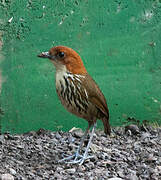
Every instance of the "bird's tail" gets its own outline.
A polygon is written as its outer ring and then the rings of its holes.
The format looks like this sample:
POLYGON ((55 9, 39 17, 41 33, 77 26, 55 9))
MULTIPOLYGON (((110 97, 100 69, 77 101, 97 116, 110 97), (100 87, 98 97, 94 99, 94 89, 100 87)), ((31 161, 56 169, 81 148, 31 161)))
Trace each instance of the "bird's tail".
POLYGON ((110 135, 111 131, 110 125, 109 122, 109 118, 105 117, 101 120, 103 121, 104 129, 105 134, 106 134, 110 135))

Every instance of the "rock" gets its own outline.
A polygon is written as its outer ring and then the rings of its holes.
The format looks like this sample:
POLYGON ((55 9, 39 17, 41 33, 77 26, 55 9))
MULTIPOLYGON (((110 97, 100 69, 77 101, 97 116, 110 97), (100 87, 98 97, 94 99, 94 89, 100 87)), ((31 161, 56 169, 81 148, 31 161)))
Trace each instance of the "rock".
POLYGON ((143 140, 150 137, 151 136, 150 133, 146 132, 141 135, 141 140, 143 140))
POLYGON ((88 177, 92 177, 92 172, 88 172, 86 173, 88 177))
POLYGON ((0 143, 1 145, 4 141, 4 136, 2 135, 0 135, 0 143))
POLYGON ((10 174, 2 174, 1 176, 1 180, 14 180, 14 177, 10 174))
POLYGON ((150 154, 146 160, 148 162, 150 162, 155 163, 157 160, 157 158, 150 154))
POLYGON ((66 172, 70 174, 74 174, 76 171, 76 169, 74 168, 70 168, 72 169, 66 169, 66 172))
POLYGON ((126 177, 128 180, 139 180, 137 176, 133 174, 131 174, 126 177))
POLYGON ((157 166, 158 169, 161 174, 161 166, 157 166))
POLYGON ((58 140, 62 138, 60 134, 57 132, 55 136, 57 138, 55 139, 59 139, 58 140))
POLYGON ((60 180, 63 179, 62 175, 61 175, 57 173, 54 174, 54 179, 60 180))
POLYGON ((77 138, 81 138, 83 136, 83 132, 80 128, 79 130, 74 131, 73 136, 77 138))
POLYGON ((118 176, 122 178, 124 178, 125 177, 123 171, 124 170, 121 170, 117 172, 118 176))
POLYGON ((16 175, 17 172, 12 168, 9 169, 10 173, 10 174, 15 175, 16 175))
POLYGON ((90 179, 88 180, 94 180, 94 177, 92 176, 87 177, 90 179))
POLYGON ((125 131, 126 133, 129 129, 131 132, 131 133, 135 135, 140 133, 139 130, 138 126, 133 124, 127 126, 125 127, 125 131))
POLYGON ((88 162, 90 163, 86 163, 88 164, 86 165, 89 169, 93 169, 95 165, 94 164, 93 162, 88 162))
POLYGON ((63 170, 63 168, 59 167, 57 167, 57 172, 62 172, 63 170))
POLYGON ((16 162, 20 165, 23 165, 25 163, 22 161, 18 161, 16 162))

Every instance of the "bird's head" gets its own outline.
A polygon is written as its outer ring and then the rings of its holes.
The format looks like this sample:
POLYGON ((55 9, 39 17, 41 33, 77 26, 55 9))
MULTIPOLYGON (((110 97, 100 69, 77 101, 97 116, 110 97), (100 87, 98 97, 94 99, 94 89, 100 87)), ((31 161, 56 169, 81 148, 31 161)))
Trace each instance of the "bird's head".
POLYGON ((47 52, 42 52, 42 53, 38 55, 38 57, 45 58, 46 58, 50 59, 53 64, 55 65, 56 69, 60 71, 66 69, 66 71, 71 73, 74 74, 79 74, 83 75, 87 74, 87 72, 81 59, 79 55, 72 49, 68 47, 62 46, 56 46, 52 48, 47 52))

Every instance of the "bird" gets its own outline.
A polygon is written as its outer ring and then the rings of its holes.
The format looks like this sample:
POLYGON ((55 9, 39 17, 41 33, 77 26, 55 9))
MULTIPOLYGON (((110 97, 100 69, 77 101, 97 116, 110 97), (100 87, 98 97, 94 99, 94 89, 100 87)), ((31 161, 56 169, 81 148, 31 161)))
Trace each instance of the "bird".
POLYGON ((86 129, 84 134, 81 139, 80 144, 76 152, 71 156, 66 157, 58 161, 61 162, 70 163, 82 165, 86 159, 90 158, 93 156, 88 156, 88 152, 95 132, 97 119, 101 120, 103 122, 104 130, 105 134, 110 135, 111 129, 109 122, 109 112, 107 104, 105 97, 99 87, 93 79, 88 73, 81 58, 79 54, 71 48, 66 46, 61 46, 56 46, 52 47, 49 51, 42 52, 36 56, 43 58, 48 58, 56 68, 55 79, 56 91, 59 98, 62 104, 66 110, 80 118, 84 119, 88 122, 88 126, 86 129), (86 148, 83 154, 81 154, 82 149, 85 139, 89 132, 89 130, 92 128, 89 140, 86 148))

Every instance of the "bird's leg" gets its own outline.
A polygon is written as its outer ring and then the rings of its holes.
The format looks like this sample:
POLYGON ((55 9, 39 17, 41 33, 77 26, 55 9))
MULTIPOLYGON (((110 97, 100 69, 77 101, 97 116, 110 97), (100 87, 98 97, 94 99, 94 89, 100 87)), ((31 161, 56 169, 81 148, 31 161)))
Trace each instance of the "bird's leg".
POLYGON ((86 137, 91 126, 91 124, 88 124, 88 127, 87 127, 85 132, 81 139, 80 145, 79 146, 75 154, 75 159, 73 160, 77 160, 79 156, 80 157, 82 155, 79 154, 82 148, 82 146, 86 137))
MULTIPOLYGON (((82 165, 85 159, 87 159, 88 151, 92 141, 95 129, 97 124, 95 123, 93 126, 90 138, 87 146, 82 158, 79 164, 80 165, 82 165)), ((89 156, 89 158, 90 158, 90 157, 89 156)))
POLYGON ((88 126, 83 136, 82 136, 80 144, 75 154, 72 155, 67 157, 60 160, 58 161, 61 162, 73 159, 74 157, 74 161, 71 162, 72 163, 73 162, 73 164, 75 160, 76 162, 79 157, 81 158, 84 156, 80 155, 80 151, 81 151, 84 140, 87 135, 89 130, 91 126, 91 124, 88 124, 88 126))
POLYGON ((96 122, 93 126, 90 138, 87 146, 83 155, 83 156, 79 154, 79 152, 81 149, 81 147, 84 141, 85 136, 86 136, 91 125, 87 126, 89 127, 87 128, 85 133, 83 137, 82 138, 81 143, 76 153, 77 155, 73 161, 68 162, 68 163, 73 164, 79 163, 79 165, 82 165, 85 160, 85 159, 94 157, 92 156, 87 156, 88 154, 88 152, 90 145, 91 144, 94 133, 96 126, 96 122), (80 159, 77 158, 80 157, 80 159))

